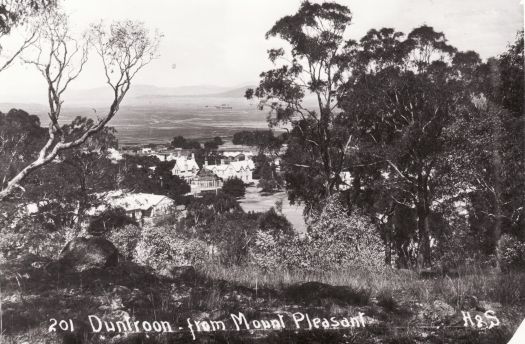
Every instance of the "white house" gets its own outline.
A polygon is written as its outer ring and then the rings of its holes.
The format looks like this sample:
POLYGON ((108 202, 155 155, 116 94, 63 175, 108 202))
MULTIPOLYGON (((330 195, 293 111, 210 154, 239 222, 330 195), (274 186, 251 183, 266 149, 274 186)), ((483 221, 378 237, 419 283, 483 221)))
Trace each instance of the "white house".
POLYGON ((223 187, 223 181, 211 171, 205 167, 205 168, 201 169, 190 185, 191 189, 190 193, 194 195, 199 194, 202 192, 211 191, 216 191, 223 187))
POLYGON ((252 174, 255 167, 254 163, 250 158, 245 160, 237 161, 232 161, 226 164, 223 159, 219 165, 208 165, 205 162, 205 167, 211 171, 216 175, 223 180, 226 180, 232 178, 236 178, 241 179, 244 183, 249 183, 253 182, 252 174))
POLYGON ((191 183, 196 176, 200 169, 196 161, 193 152, 191 157, 183 156, 177 157, 175 160, 175 164, 172 170, 172 174, 177 176, 185 180, 186 182, 191 183))
POLYGON ((126 212, 126 214, 135 220, 143 223, 145 219, 161 216, 166 214, 175 207, 175 202, 167 196, 144 193, 128 193, 121 190, 117 190, 102 194, 103 204, 99 206, 95 209, 91 209, 88 213, 92 215, 96 215, 110 207, 118 207, 123 208, 126 212))

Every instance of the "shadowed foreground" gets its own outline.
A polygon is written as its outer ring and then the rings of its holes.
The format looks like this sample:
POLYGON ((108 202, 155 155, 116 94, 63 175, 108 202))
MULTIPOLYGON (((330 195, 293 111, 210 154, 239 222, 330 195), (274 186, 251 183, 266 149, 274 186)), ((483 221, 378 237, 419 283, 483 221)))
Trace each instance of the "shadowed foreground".
POLYGON ((34 256, 27 256, 0 266, 2 343, 175 343, 193 342, 212 343, 506 343, 525 315, 523 304, 525 279, 523 275, 465 276, 453 279, 446 277, 423 280, 407 272, 389 272, 390 276, 366 276, 358 272, 325 276, 296 276, 281 274, 281 280, 274 275, 254 276, 255 272, 241 269, 209 270, 195 274, 185 273, 175 279, 161 276, 144 267, 125 262, 105 270, 93 270, 80 273, 62 274, 46 267, 47 261, 34 256), (143 321, 170 324, 173 333, 150 334, 131 331, 107 333, 103 321, 114 324, 128 318, 133 328, 136 320, 140 328, 143 321), (477 316, 483 317, 489 309, 501 324, 490 329, 486 328, 496 319, 484 317, 485 325, 481 329, 465 328, 461 310, 469 312, 475 325, 477 316), (474 279, 485 284, 477 295, 471 283, 474 279), (91 314, 95 327, 102 326, 101 333, 94 333, 88 318, 91 314), (75 331, 60 331, 60 320, 67 320, 61 324, 65 328, 73 324, 75 331), (240 319, 240 312, 247 319, 248 329, 242 319, 238 321, 238 331, 234 319, 240 319), (217 331, 205 332, 213 320, 217 331), (48 333, 50 325, 56 325, 57 333, 48 333), (254 329, 266 323, 271 325, 269 329, 254 329), (358 322, 364 320, 364 327, 358 322), (492 298, 482 300, 482 296, 492 298))

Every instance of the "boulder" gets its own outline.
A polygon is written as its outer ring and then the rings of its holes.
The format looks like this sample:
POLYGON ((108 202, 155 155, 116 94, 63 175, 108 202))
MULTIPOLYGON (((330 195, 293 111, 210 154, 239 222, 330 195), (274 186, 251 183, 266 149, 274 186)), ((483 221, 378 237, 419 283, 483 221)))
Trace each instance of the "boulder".
POLYGON ((80 272, 92 269, 101 269, 117 265, 119 253, 115 246, 109 241, 100 237, 95 237, 89 238, 79 237, 68 242, 60 254, 58 262, 61 270, 66 271, 80 272))

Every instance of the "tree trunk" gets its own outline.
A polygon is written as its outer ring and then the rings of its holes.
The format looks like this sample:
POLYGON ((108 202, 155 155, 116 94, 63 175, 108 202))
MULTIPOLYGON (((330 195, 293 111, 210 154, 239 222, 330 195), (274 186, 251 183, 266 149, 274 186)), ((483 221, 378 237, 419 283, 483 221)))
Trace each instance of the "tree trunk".
POLYGON ((496 258, 496 267, 499 271, 501 268, 500 240, 502 229, 502 218, 503 214, 502 205, 502 170, 503 172, 502 160, 500 152, 501 148, 501 124, 499 120, 495 123, 493 143, 494 141, 493 150, 494 184, 494 209, 495 221, 492 236, 494 251, 496 258))
POLYGON ((419 254, 421 254, 423 259, 423 267, 431 267, 431 252, 429 232, 429 215, 424 206, 418 206, 417 214, 418 218, 418 223, 419 245, 419 254))
POLYGON ((388 221, 387 223, 382 226, 385 228, 385 263, 387 266, 391 266, 392 260, 392 254, 391 250, 392 244, 392 225, 391 221, 388 221))
POLYGON ((500 240, 502 232, 502 219, 503 213, 501 205, 501 183, 500 179, 501 165, 501 159, 499 155, 499 152, 495 152, 494 163, 495 173, 494 196, 494 214, 495 218, 492 236, 495 258, 496 256, 496 267, 499 271, 501 268, 500 240))
POLYGON ((419 248, 418 257, 421 253, 423 260, 423 267, 430 267, 431 265, 430 228, 429 220, 430 210, 426 189, 427 187, 426 179, 421 173, 418 177, 418 198, 416 206, 416 209, 418 221, 417 226, 418 226, 419 242, 419 248))

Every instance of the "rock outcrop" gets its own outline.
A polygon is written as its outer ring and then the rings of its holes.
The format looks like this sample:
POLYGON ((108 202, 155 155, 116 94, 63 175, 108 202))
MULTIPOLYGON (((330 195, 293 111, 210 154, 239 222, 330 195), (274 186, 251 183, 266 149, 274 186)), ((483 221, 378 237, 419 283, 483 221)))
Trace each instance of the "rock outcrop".
POLYGON ((85 238, 80 236, 80 238, 76 238, 68 242, 60 254, 58 264, 62 271, 73 272, 80 272, 92 269, 101 269, 117 265, 119 254, 115 246, 109 241, 100 237, 85 238))

